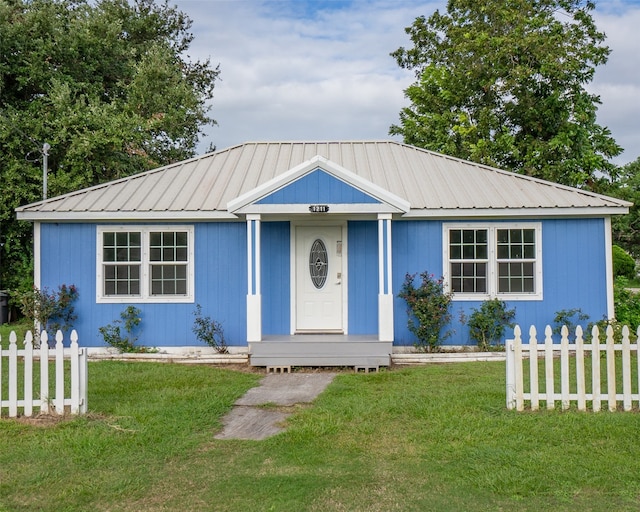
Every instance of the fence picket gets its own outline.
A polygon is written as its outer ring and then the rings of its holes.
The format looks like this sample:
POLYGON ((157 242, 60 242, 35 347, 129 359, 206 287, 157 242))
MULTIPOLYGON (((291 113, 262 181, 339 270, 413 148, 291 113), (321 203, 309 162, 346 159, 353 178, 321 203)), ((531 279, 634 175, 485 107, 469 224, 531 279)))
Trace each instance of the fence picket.
POLYGON ((576 348, 576 377, 577 399, 577 406, 579 411, 586 411, 586 396, 585 383, 584 360, 584 344, 582 327, 577 325, 575 342, 576 348))
POLYGON ((614 337, 613 327, 608 324, 606 331, 607 340, 606 344, 607 364, 607 398, 609 411, 614 411, 617 409, 616 396, 616 385, 615 362, 614 337))
MULTIPOLYGON (((29 331, 25 336, 23 349, 17 349, 17 334, 12 331, 9 336, 9 346, 7 350, 0 349, 0 417, 6 407, 10 417, 18 417, 18 409, 22 407, 24 416, 32 416, 34 407, 40 407, 40 413, 49 413, 49 356, 48 335, 44 330, 39 337, 40 343, 39 351, 34 350, 33 335, 29 331), (34 398, 33 385, 34 362, 39 356, 40 362, 40 398, 34 398), (2 377, 3 356, 8 356, 8 374, 2 377), (18 397, 18 376, 22 379, 24 396, 18 397), (8 394, 4 393, 3 386, 8 387, 8 394), (20 358, 21 365, 17 365, 20 358)), ((55 393, 54 402, 56 411, 60 414, 64 413, 65 405, 70 405, 72 414, 87 413, 87 389, 88 379, 87 350, 79 348, 77 331, 71 332, 71 345, 66 354, 63 345, 63 335, 59 330, 56 334, 55 359, 55 393), (69 358, 70 378, 70 398, 65 398, 65 362, 69 358)))
POLYGON ((24 341, 24 415, 27 417, 31 417, 33 413, 33 342, 31 332, 28 331, 24 341))
POLYGON ((9 416, 17 416, 17 401, 18 403, 17 394, 17 337, 14 331, 10 332, 9 355, 9 385, 8 393, 9 399, 9 416))
POLYGON ((551 334, 552 332, 550 326, 547 326, 545 330, 545 363, 546 387, 545 392, 547 407, 548 410, 553 410, 555 406, 554 399, 554 391, 555 387, 554 382, 553 353, 553 342, 551 334))
POLYGON ((601 410, 601 377, 600 344, 598 327, 594 325, 592 329, 592 404, 593 410, 597 412, 601 410))
POLYGON ((629 329, 627 325, 623 326, 622 351, 622 366, 623 388, 623 410, 628 411, 632 409, 631 390, 631 365, 630 348, 629 329))
POLYGON ((561 406, 562 410, 566 410, 570 407, 569 392, 569 352, 568 329, 566 325, 561 327, 561 406))
POLYGON ((55 339, 56 339, 56 352, 55 369, 56 367, 55 376, 56 380, 55 393, 55 407, 58 414, 64 414, 64 349, 62 341, 62 335, 61 331, 57 331, 55 339))
POLYGON ((44 330, 41 336, 40 351, 40 373, 41 377, 40 382, 40 408, 42 414, 49 414, 49 366, 48 362, 49 358, 48 334, 44 330))
POLYGON ((538 374, 538 346, 535 327, 532 325, 529 330, 530 338, 529 336, 530 352, 530 374, 531 396, 531 409, 535 411, 539 409, 539 397, 538 374))
MULTIPOLYGON (((72 335, 70 348, 71 362, 71 379, 74 381, 78 381, 79 377, 79 350, 77 340, 72 335)), ((78 386, 73 386, 71 390, 71 414, 78 414, 80 403, 80 391, 78 386)))
POLYGON ((515 342, 515 370, 518 377, 515 382, 516 390, 516 409, 521 412, 524 408, 523 390, 523 386, 522 365, 522 343, 520 331, 518 331, 517 336, 515 342))
POLYGON ((638 326, 636 333, 637 338, 636 341, 636 347, 637 365, 637 369, 638 391, 638 406, 640 409, 640 326, 638 326))

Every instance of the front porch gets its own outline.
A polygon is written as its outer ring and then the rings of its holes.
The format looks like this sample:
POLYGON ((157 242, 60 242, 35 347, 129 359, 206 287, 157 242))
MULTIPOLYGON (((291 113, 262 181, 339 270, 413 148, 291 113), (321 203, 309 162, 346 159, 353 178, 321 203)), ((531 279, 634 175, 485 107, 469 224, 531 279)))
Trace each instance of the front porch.
POLYGON ((375 369, 381 366, 389 366, 391 361, 392 341, 379 341, 376 335, 346 335, 324 334, 297 334, 299 335, 264 336, 262 341, 249 343, 249 365, 254 366, 277 367, 306 366, 311 367, 334 366, 352 366, 356 368, 375 369))

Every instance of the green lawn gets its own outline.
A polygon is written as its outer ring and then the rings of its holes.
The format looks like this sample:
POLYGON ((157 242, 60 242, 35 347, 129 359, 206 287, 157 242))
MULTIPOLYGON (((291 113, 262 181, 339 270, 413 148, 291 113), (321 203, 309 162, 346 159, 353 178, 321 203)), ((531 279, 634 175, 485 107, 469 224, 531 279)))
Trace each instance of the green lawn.
POLYGON ((505 410, 504 363, 469 363, 433 365, 368 374, 341 373, 311 407, 297 407, 284 433, 264 441, 214 440, 222 416, 245 391, 255 385, 260 375, 202 366, 147 363, 97 362, 90 364, 89 416, 47 426, 28 425, 5 419, 0 422, 0 510, 195 511, 206 510, 273 511, 510 510, 638 510, 640 506, 640 417, 637 413, 515 412, 505 410))

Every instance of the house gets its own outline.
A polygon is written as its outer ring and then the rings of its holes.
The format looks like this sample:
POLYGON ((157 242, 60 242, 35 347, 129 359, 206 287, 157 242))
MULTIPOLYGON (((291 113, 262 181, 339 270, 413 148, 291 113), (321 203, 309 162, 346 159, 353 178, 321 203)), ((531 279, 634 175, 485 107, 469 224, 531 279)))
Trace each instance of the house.
POLYGON ((370 142, 277 142, 247 143, 122 179, 18 208, 17 217, 34 223, 35 286, 55 289, 63 283, 76 285, 79 293, 76 328, 85 347, 105 347, 97 328, 113 322, 129 303, 143 311, 139 343, 168 350, 192 350, 200 345, 192 331, 195 305, 223 325, 228 343, 235 352, 249 352, 254 365, 304 364, 313 365, 386 365, 392 352, 410 351, 415 341, 407 327, 406 304, 397 296, 406 274, 426 271, 442 277, 454 293, 451 345, 469 344, 468 328, 459 319, 488 298, 499 297, 515 308, 518 324, 545 327, 560 310, 579 308, 595 320, 614 316, 610 216, 628 212, 628 202, 484 166, 391 141, 370 142))

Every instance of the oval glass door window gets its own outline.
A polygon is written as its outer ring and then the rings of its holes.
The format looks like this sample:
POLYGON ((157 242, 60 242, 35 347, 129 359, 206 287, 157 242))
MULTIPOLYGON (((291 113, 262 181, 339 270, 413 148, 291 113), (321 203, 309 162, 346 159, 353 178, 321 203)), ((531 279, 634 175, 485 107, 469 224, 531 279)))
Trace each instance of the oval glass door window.
POLYGON ((322 240, 316 239, 312 244, 309 257, 309 267, 311 280, 317 289, 321 289, 324 285, 326 281, 328 273, 328 258, 326 246, 322 240))

